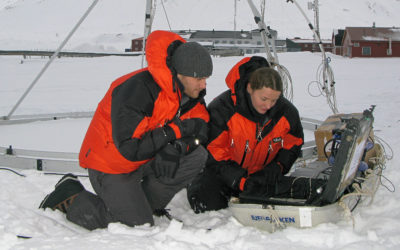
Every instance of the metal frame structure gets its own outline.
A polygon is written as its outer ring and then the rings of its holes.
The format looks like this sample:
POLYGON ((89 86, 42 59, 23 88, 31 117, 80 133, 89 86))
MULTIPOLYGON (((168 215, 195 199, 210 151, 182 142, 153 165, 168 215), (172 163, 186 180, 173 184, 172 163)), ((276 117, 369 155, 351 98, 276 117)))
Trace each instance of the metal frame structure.
MULTIPOLYGON (((0 166, 21 169, 35 169, 39 171, 60 173, 71 172, 86 172, 86 170, 79 167, 78 157, 78 153, 54 152, 20 149, 14 149, 11 144, 8 147, 0 146, 0 166)), ((97 3, 99 0, 94 0, 93 2, 59 47, 54 53, 50 59, 12 109, 8 115, 0 118, 0 125, 8 125, 26 123, 36 121, 44 121, 57 120, 67 118, 87 118, 92 117, 94 112, 81 112, 59 113, 32 115, 12 115, 16 109, 56 57, 57 57, 61 50, 97 3)), ((268 59, 272 64, 281 74, 285 81, 291 81, 290 73, 279 63, 275 47, 274 41, 259 12, 251 0, 247 0, 252 10, 254 17, 262 35, 267 54, 268 59), (271 44, 274 55, 273 56, 268 44, 271 44)), ((147 38, 150 33, 155 10, 155 2, 152 0, 147 0, 146 5, 144 35, 144 42, 147 38)), ((316 145, 314 140, 304 143, 302 151, 303 155, 302 159, 310 159, 316 155, 316 145)), ((302 117, 302 122, 303 128, 308 130, 315 131, 322 122, 318 120, 302 117)), ((323 53, 324 61, 327 61, 322 45, 320 44, 321 50, 323 53)), ((289 95, 284 95, 291 100, 292 91, 290 88, 289 95)), ((144 55, 145 41, 142 53, 142 62, 144 63, 144 55)), ((298 6, 300 10, 306 18, 305 14, 294 0, 291 0, 298 6)), ((325 78, 325 69, 324 71, 324 80, 325 78)), ((312 28, 312 24, 308 25, 312 28)))

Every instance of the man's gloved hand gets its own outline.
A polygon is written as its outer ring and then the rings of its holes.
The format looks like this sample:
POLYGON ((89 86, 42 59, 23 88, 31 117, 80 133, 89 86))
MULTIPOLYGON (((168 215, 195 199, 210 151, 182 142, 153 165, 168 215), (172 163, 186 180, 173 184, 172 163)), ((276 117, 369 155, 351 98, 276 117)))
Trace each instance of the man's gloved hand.
POLYGON ((181 156, 181 152, 173 145, 169 143, 166 146, 160 150, 156 155, 151 166, 157 178, 162 176, 172 178, 174 178, 179 167, 179 163, 181 156))
POLYGON ((245 186, 252 185, 250 186, 258 185, 263 186, 270 185, 274 185, 282 179, 282 169, 278 162, 273 161, 267 165, 263 169, 252 174, 248 177, 246 181, 245 186))
POLYGON ((206 142, 207 140, 208 128, 207 124, 203 119, 197 118, 193 118, 181 120, 178 118, 174 118, 169 124, 170 127, 175 131, 176 128, 178 128, 180 132, 181 136, 176 136, 177 139, 185 137, 194 137, 200 139, 202 143, 206 142))
POLYGON ((181 155, 185 155, 189 154, 195 150, 200 144, 200 140, 194 137, 185 137, 174 141, 174 145, 181 153, 181 155))
POLYGON ((208 125, 204 120, 196 118, 198 120, 196 126, 196 133, 195 138, 198 139, 200 144, 205 144, 208 140, 208 125))
POLYGON ((247 171, 240 166, 235 162, 233 161, 229 161, 228 163, 223 165, 217 166, 217 168, 219 171, 219 175, 221 179, 224 183, 226 185, 230 188, 234 190, 238 190, 241 179, 247 175, 247 171))

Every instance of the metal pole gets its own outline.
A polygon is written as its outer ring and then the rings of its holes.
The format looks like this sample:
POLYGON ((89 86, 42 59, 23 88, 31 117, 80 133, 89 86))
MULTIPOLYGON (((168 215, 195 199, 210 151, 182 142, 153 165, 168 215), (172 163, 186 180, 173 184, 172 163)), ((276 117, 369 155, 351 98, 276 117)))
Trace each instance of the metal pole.
POLYGON ((144 28, 144 32, 142 44, 142 63, 141 61, 142 68, 145 67, 145 59, 144 61, 145 55, 145 47, 147 38, 151 31, 152 14, 152 10, 153 6, 152 0, 147 0, 146 3, 145 22, 144 28))
POLYGON ((237 0, 234 0, 234 31, 236 31, 236 23, 237 9, 237 0))
POLYGON ((279 63, 275 45, 275 41, 270 32, 268 28, 263 21, 260 13, 255 6, 252 0, 248 0, 248 3, 253 13, 255 21, 259 28, 261 36, 262 39, 266 50, 267 58, 269 63, 278 65, 279 63), (269 45, 270 42, 274 53, 274 57, 272 54, 269 45))
POLYGON ((98 1, 99 0, 94 0, 92 4, 74 27, 61 44, 51 57, 50 59, 36 77, 33 81, 28 88, 20 98, 6 117, 4 117, 4 120, 9 120, 12 115, 21 103, 43 74, 58 55, 61 50, 65 45, 80 25, 88 15, 93 8, 94 8, 98 1))
POLYGON ((261 3, 261 12, 262 20, 265 24, 265 7, 266 5, 265 0, 263 0, 261 3))
POLYGON ((319 19, 319 2, 318 0, 314 0, 315 15, 315 19, 316 31, 317 35, 320 37, 319 19))

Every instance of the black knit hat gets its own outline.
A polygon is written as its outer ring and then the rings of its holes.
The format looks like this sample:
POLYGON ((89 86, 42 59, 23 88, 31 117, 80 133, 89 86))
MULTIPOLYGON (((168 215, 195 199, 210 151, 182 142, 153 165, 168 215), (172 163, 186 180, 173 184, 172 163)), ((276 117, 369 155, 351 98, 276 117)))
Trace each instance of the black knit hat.
POLYGON ((176 50, 172 56, 172 65, 179 74, 186 76, 193 77, 197 78, 208 77, 212 74, 213 67, 211 58, 209 53, 206 48, 195 42, 188 42, 180 45, 176 50))

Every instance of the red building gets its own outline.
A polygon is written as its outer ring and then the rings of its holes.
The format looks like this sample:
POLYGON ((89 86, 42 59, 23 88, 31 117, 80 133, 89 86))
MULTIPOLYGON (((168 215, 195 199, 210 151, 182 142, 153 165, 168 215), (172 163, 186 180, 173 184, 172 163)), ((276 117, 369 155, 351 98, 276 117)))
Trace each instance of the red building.
POLYGON ((400 57, 400 28, 392 27, 393 28, 383 27, 376 27, 346 27, 343 38, 343 43, 342 55, 349 57, 400 57))
POLYGON ((134 52, 142 51, 143 47, 143 37, 138 38, 134 39, 133 39, 131 43, 131 51, 134 52))

